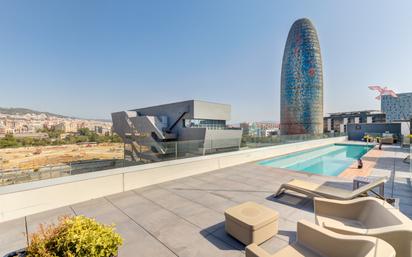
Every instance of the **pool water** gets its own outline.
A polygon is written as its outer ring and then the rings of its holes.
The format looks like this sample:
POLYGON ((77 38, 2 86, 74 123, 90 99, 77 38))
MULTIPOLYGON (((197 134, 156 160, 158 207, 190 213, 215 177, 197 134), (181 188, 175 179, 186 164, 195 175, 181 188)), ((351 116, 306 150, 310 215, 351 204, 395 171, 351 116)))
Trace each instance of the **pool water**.
POLYGON ((260 165, 281 168, 291 169, 291 170, 307 172, 317 174, 332 176, 337 176, 352 164, 352 163, 360 158, 370 150, 373 146, 358 145, 334 144, 309 150, 294 153, 259 162, 260 165))

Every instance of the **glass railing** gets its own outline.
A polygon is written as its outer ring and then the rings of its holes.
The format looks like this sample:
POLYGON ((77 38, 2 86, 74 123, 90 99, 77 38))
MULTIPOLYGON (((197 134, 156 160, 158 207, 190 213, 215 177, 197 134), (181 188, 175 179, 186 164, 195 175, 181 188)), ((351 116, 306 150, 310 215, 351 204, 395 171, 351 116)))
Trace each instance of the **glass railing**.
POLYGON ((327 133, 323 134, 314 134, 316 135, 311 134, 289 135, 280 135, 268 137, 243 137, 241 146, 245 148, 255 148, 271 146, 300 142, 312 140, 331 138, 335 137, 346 136, 346 133, 327 133))
POLYGON ((411 175, 412 173, 412 161, 411 163, 412 155, 412 134, 409 135, 404 137, 403 147, 407 148, 409 152, 409 155, 403 160, 404 162, 405 163, 409 165, 409 171, 411 175))
POLYGON ((90 160, 84 161, 70 162, 65 164, 55 165, 48 165, 38 168, 34 168, 22 169, 16 168, 6 169, 0 170, 0 186, 5 185, 16 184, 40 180, 55 178, 91 172, 104 170, 133 165, 139 164, 137 163, 132 164, 121 159, 112 159, 110 160, 90 160))
MULTIPOLYGON (((409 194, 404 194, 412 189, 410 181, 412 172, 412 165, 411 161, 412 153, 412 147, 411 143, 412 139, 412 135, 403 135, 402 139, 400 143, 400 147, 387 146, 390 150, 385 156, 382 161, 382 165, 386 165, 381 169, 384 169, 391 172, 387 172, 388 177, 388 181, 385 185, 385 196, 395 199, 395 207, 402 210, 404 204, 408 204, 409 194)), ((411 218, 412 218, 411 214, 404 213, 411 218)))
POLYGON ((168 142, 157 142, 151 146, 125 145, 125 155, 123 160, 116 159, 110 160, 97 160, 81 161, 52 166, 49 165, 34 169, 18 169, 0 170, 0 186, 54 178, 104 170, 135 165, 141 165, 149 163, 188 158, 225 152, 234 151, 240 151, 249 149, 279 145, 335 137, 346 136, 346 134, 338 133, 329 133, 318 135, 282 135, 267 137, 259 137, 243 136, 241 139, 237 138, 214 139, 206 140, 174 141, 168 142))

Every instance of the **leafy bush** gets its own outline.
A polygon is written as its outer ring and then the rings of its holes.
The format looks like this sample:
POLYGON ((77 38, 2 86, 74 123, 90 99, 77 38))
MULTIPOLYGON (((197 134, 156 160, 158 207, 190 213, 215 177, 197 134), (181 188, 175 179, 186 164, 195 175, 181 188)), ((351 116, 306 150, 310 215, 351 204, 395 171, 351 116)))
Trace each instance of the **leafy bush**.
POLYGON ((79 135, 71 134, 73 135, 68 135, 64 138, 60 140, 61 131, 56 131, 44 129, 39 132, 48 132, 49 138, 16 137, 11 134, 6 134, 4 138, 0 138, 0 149, 3 148, 17 147, 38 146, 55 145, 72 144, 86 142, 91 142, 102 143, 106 142, 113 143, 121 143, 122 139, 116 134, 110 135, 100 135, 86 128, 79 131, 79 135))
POLYGON ((122 244, 122 239, 114 230, 114 225, 109 226, 101 224, 92 219, 82 216, 76 216, 74 217, 63 217, 59 219, 58 225, 40 226, 39 232, 30 235, 31 242, 27 249, 27 257, 107 257, 116 256, 120 245, 122 244))

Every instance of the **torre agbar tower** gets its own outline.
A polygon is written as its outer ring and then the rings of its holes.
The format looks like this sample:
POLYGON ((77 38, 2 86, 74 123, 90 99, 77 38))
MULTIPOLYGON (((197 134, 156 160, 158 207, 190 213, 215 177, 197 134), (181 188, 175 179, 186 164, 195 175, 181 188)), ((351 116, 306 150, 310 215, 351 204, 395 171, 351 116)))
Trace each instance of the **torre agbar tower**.
POLYGON ((323 76, 320 46, 316 30, 312 23, 309 19, 303 18, 294 22, 289 32, 283 55, 281 78, 281 122, 280 126, 281 134, 285 135, 292 134, 319 134, 323 133, 323 76))

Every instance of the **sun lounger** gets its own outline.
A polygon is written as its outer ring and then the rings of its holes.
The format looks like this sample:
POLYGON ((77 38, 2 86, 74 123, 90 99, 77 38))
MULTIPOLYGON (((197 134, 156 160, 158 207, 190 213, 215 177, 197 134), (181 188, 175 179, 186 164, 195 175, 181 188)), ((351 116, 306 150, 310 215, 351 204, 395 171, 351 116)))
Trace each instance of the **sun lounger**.
POLYGON ((396 252, 397 256, 408 257, 412 257, 412 221, 391 205, 384 201, 371 197, 366 197, 345 201, 315 198, 314 203, 314 209, 316 217, 316 223, 323 227, 338 233, 349 235, 364 235, 376 237, 384 240, 393 246, 396 252))
POLYGON ((282 194, 285 190, 289 190, 304 194, 310 197, 322 197, 331 199, 346 200, 353 199, 360 196, 364 195, 369 192, 373 193, 379 198, 383 199, 385 198, 372 190, 372 189, 387 181, 387 177, 382 177, 353 191, 346 190, 321 184, 314 183, 296 179, 291 180, 288 183, 282 184, 275 195, 276 197, 282 194))
POLYGON ((391 245, 384 241, 373 237, 361 236, 352 236, 342 235, 331 231, 306 221, 299 221, 297 225, 297 241, 294 243, 283 248, 274 254, 270 254, 256 244, 248 245, 246 249, 246 257, 395 257, 395 250, 391 245))

